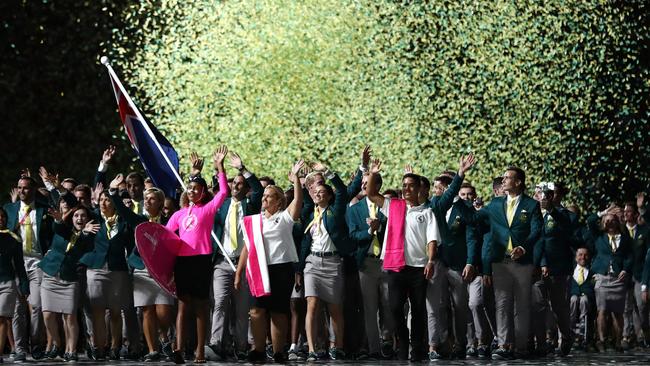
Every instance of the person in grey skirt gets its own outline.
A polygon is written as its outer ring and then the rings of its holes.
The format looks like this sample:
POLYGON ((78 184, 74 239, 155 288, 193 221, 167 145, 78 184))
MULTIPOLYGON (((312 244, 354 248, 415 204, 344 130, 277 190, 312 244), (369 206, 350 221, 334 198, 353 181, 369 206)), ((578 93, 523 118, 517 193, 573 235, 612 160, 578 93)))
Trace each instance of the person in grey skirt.
POLYGON ((132 293, 126 257, 132 250, 134 246, 134 234, 124 218, 120 217, 117 212, 108 192, 103 190, 99 197, 99 206, 100 212, 99 219, 100 227, 99 231, 94 237, 94 249, 83 256, 79 262, 87 266, 87 294, 92 310, 92 359, 101 360, 105 359, 104 349, 107 344, 106 337, 105 310, 110 309, 111 342, 109 358, 113 360, 119 360, 119 352, 122 342, 122 321, 121 310, 132 302, 132 293))
POLYGON ((38 265, 44 272, 40 290, 43 314, 48 338, 51 342, 51 346, 46 352, 46 357, 53 360, 62 355, 65 361, 78 361, 77 350, 76 349, 79 331, 77 315, 77 308, 80 301, 80 285, 77 268, 80 259, 92 246, 93 237, 99 230, 99 225, 90 220, 91 214, 90 210, 83 206, 78 206, 71 209, 64 214, 60 211, 50 211, 55 218, 54 229, 55 234, 50 248, 38 265), (65 338, 65 354, 62 349, 63 343, 60 337, 59 318, 62 313, 65 338))
POLYGON ((595 288, 596 303, 598 314, 597 319, 598 335, 597 348, 603 353, 605 340, 607 333, 607 314, 611 312, 613 323, 613 333, 617 350, 621 350, 621 343, 623 324, 623 314, 625 306, 625 300, 627 289, 628 273, 631 273, 633 261, 631 240, 618 216, 612 213, 607 213, 602 217, 601 226, 603 233, 595 237, 593 244, 595 255, 592 266, 592 270, 595 281, 595 288))
POLYGON ((7 229, 7 212, 2 208, 0 208, 0 364, 3 361, 2 356, 10 327, 10 322, 13 315, 17 296, 26 297, 29 293, 29 282, 25 268, 22 250, 22 240, 14 233, 7 229), (15 279, 17 276, 20 284, 18 289, 16 288, 15 279))
MULTIPOLYGON (((161 288, 159 284, 152 278, 138 252, 136 247, 126 261, 133 270, 133 286, 134 306, 143 308, 143 331, 149 352, 144 358, 144 362, 153 362, 161 360, 161 356, 158 350, 158 342, 160 342, 163 352, 169 358, 172 353, 172 347, 167 335, 173 319, 173 307, 175 303, 174 297, 161 288)), ((161 215, 165 199, 164 193, 159 188, 149 188, 144 191, 143 214, 141 215, 126 207, 118 194, 118 188, 124 181, 123 174, 118 174, 110 184, 109 193, 118 215, 123 218, 132 229, 144 222, 155 222, 165 225, 168 220, 161 215)))
MULTIPOLYGON (((343 335, 344 329, 342 308, 343 304, 343 260, 341 255, 351 253, 352 249, 347 247, 350 243, 345 217, 347 205, 347 188, 339 176, 331 172, 321 164, 316 164, 313 168, 317 171, 322 171, 325 177, 330 180, 336 189, 336 194, 330 185, 322 184, 316 185, 310 193, 315 205, 314 212, 308 214, 304 222, 309 222, 304 232, 304 236, 301 247, 300 263, 299 270, 304 273, 304 289, 307 302, 307 312, 305 324, 309 348, 308 362, 317 360, 314 340, 316 336, 315 328, 320 301, 326 302, 335 336, 335 347, 330 348, 330 359, 346 358, 343 349, 343 335)), ((303 277, 299 274, 296 279, 300 287, 303 277)))

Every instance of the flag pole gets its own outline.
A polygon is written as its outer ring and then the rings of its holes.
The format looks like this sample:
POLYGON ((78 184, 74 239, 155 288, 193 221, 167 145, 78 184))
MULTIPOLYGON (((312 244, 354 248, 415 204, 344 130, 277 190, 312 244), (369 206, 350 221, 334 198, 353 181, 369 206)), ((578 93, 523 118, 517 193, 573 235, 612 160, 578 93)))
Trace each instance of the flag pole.
MULTIPOLYGON (((135 114, 140 120, 143 126, 165 160, 169 167, 174 173, 177 180, 183 189, 186 190, 187 188, 176 169, 167 156, 153 133, 147 124, 144 118, 137 107, 132 100, 111 66, 108 57, 102 56, 100 59, 101 63, 107 68, 109 74, 116 83, 122 94, 130 105, 134 107, 133 109, 135 114)), ((226 253, 222 245, 212 229, 211 235, 217 244, 222 253, 226 253)), ((230 258, 226 254, 224 256, 233 271, 237 270, 230 258)))

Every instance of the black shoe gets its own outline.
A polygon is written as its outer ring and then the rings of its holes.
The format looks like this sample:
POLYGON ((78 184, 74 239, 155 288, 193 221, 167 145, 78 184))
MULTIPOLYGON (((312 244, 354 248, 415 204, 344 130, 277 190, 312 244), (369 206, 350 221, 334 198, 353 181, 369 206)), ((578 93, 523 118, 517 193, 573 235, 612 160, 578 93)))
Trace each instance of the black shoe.
POLYGON ((389 341, 382 341, 381 348, 381 350, 380 350, 382 358, 387 359, 388 359, 392 358, 395 354, 395 352, 393 348, 393 343, 389 341))
POLYGON ((272 360, 273 360, 273 349, 272 344, 268 344, 266 347, 266 353, 267 359, 272 360))
POLYGON ((470 345, 466 350, 466 356, 469 357, 475 358, 478 357, 478 352, 477 348, 472 345, 470 345))
POLYGON ((563 339, 560 348, 560 354, 563 358, 564 357, 568 356, 571 351, 573 344, 573 339, 563 339))
POLYGON ((466 359, 467 353, 466 355, 466 350, 464 346, 460 346, 462 347, 455 347, 454 351, 453 351, 451 356, 453 360, 454 359, 462 360, 466 359))
POLYGON ((287 361, 287 356, 285 352, 277 352, 273 354, 273 359, 275 363, 286 363, 287 361))
POLYGON ((477 349, 477 357, 480 359, 487 359, 490 357, 490 353, 488 347, 484 345, 479 345, 479 346, 477 349))
POLYGON ((120 350, 118 349, 111 349, 109 352, 109 357, 108 355, 109 360, 115 361, 120 360, 120 350))
POLYGON ((267 360, 267 356, 266 352, 254 350, 250 350, 248 353, 248 361, 252 363, 263 363, 267 360))
POLYGON ((96 347, 91 347, 90 350, 90 358, 91 360, 100 361, 104 361, 106 360, 106 356, 103 350, 100 349, 96 347))
POLYGON ((20 363, 28 361, 27 360, 27 356, 25 352, 17 352, 14 357, 13 361, 16 363, 20 363))
POLYGON ((160 361, 161 357, 160 353, 156 351, 152 352, 151 352, 144 356, 143 362, 156 362, 160 361))
POLYGON ((64 361, 65 362, 70 362, 68 363, 77 362, 79 361, 77 353, 74 353, 66 352, 63 357, 64 361))
POLYGON ((492 352, 492 359, 495 360, 510 360, 514 359, 513 356, 512 352, 502 347, 498 348, 492 352))
POLYGON ((177 364, 184 364, 185 362, 181 351, 179 350, 175 351, 173 351, 172 354, 171 358, 174 363, 177 364))
POLYGON ((43 359, 46 355, 46 353, 37 348, 32 351, 32 358, 35 360, 39 360, 43 359))
POLYGON ((442 356, 435 350, 429 352, 428 357, 430 361, 436 361, 442 359, 442 356))
POLYGON ((344 360, 346 357, 346 355, 344 351, 335 347, 333 347, 329 349, 329 356, 331 360, 344 360))

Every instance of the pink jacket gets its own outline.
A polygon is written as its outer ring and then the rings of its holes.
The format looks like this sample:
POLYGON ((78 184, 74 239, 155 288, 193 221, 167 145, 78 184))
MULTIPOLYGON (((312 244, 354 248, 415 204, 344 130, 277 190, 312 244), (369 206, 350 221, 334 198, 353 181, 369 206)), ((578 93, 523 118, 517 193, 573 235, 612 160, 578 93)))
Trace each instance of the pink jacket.
POLYGON ((165 227, 173 231, 178 230, 180 238, 183 243, 179 251, 178 256, 190 256, 210 254, 213 252, 211 241, 211 232, 213 225, 215 215, 225 200, 229 192, 229 187, 225 173, 218 173, 219 191, 211 201, 205 204, 192 204, 188 207, 183 208, 173 214, 165 227))

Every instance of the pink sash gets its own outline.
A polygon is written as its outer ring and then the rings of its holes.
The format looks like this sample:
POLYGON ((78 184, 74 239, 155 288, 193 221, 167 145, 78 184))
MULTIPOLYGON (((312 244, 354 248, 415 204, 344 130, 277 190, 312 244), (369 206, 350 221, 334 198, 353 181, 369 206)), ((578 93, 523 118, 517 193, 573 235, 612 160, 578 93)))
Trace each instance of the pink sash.
POLYGON ((256 215, 246 216, 243 218, 244 228, 244 237, 248 252, 248 257, 246 267, 246 276, 251 294, 255 297, 267 296, 271 295, 271 288, 262 233, 262 217, 260 213, 256 215))
POLYGON ((383 269, 390 271, 399 272, 406 266, 405 259, 405 230, 406 208, 406 201, 402 199, 391 199, 390 201, 387 228, 385 235, 385 250, 383 262, 383 269))

